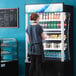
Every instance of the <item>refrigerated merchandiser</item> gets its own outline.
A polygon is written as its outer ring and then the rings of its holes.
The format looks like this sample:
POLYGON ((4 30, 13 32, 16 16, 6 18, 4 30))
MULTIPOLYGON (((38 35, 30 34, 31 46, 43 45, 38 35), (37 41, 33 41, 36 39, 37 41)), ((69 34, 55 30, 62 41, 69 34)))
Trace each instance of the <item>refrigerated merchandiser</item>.
MULTIPOLYGON (((28 18, 30 18, 30 14, 33 13, 38 13, 38 14, 40 18, 39 23, 42 28, 43 28, 43 32, 45 33, 46 37, 46 38, 47 39, 43 40, 44 54, 45 64, 46 62, 50 62, 49 65, 50 68, 51 64, 51 63, 55 64, 56 71, 58 76, 65 76, 70 75, 68 76, 73 76, 73 67, 72 69, 73 65, 73 7, 68 5, 64 5, 63 3, 55 3, 57 4, 53 3, 55 4, 40 4, 30 5, 26 5, 25 9, 26 11, 25 15, 26 19, 26 29, 28 25, 31 25, 29 24, 33 22, 28 18), (70 72, 72 73, 69 73, 70 72)), ((27 39, 26 37, 26 57, 25 61, 26 63, 28 62, 29 64, 30 60, 30 57, 28 53, 29 43, 28 45, 27 39)), ((50 73, 49 75, 46 73, 47 76, 50 76, 50 73)), ((51 70, 51 69, 52 68, 48 69, 51 70)))

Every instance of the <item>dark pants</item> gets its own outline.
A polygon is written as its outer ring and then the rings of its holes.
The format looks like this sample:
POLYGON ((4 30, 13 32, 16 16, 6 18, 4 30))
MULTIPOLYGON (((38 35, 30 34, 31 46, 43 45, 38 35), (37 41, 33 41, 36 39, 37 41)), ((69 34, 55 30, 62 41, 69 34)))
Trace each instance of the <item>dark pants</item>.
POLYGON ((42 56, 40 55, 32 55, 30 56, 31 62, 29 70, 29 76, 42 76, 42 70, 41 66, 42 62, 42 56))

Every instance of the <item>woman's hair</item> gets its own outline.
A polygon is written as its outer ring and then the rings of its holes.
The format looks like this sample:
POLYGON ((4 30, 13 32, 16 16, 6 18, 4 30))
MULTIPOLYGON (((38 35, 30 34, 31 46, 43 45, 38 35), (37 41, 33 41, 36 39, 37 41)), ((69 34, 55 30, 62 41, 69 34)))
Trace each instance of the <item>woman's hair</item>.
POLYGON ((30 20, 32 20, 36 21, 39 16, 37 13, 31 13, 30 20))

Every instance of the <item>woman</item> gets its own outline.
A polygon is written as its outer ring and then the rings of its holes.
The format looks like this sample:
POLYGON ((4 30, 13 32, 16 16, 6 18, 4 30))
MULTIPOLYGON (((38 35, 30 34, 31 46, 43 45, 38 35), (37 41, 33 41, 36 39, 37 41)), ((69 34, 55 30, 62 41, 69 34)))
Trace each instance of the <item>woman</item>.
POLYGON ((30 25, 28 27, 26 31, 27 33, 27 38, 30 45, 29 55, 30 55, 31 62, 29 72, 29 76, 42 76, 41 66, 43 55, 43 49, 42 40, 46 39, 45 38, 42 27, 38 24, 39 20, 39 15, 36 13, 32 13, 30 17, 30 20, 34 22, 30 25))

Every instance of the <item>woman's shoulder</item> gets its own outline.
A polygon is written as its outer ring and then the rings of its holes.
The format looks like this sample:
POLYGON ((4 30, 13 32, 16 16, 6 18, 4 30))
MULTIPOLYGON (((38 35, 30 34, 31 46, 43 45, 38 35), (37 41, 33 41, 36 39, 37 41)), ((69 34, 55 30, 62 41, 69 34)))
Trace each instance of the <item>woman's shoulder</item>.
POLYGON ((37 28, 41 26, 38 24, 36 25, 29 25, 32 27, 37 27, 37 28))
POLYGON ((29 24, 26 29, 27 30, 29 31, 31 26, 29 24))
POLYGON ((28 26, 29 30, 31 27, 34 28, 40 28, 42 27, 38 24, 36 25, 30 25, 28 26))

